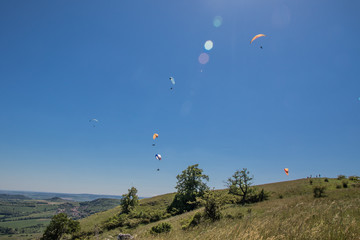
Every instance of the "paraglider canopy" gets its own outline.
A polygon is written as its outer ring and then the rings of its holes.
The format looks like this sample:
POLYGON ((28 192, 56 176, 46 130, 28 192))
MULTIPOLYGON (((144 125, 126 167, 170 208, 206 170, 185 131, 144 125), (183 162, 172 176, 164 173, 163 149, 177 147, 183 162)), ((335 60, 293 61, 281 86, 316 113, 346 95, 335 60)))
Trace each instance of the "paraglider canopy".
POLYGON ((257 34, 257 35, 253 37, 250 43, 250 44, 256 39, 260 37, 264 37, 267 35, 261 34, 257 34))
POLYGON ((160 154, 156 154, 155 157, 157 160, 161 160, 161 158, 162 158, 160 154))
POLYGON ((288 168, 284 168, 284 170, 287 176, 288 174, 289 176, 289 172, 288 168))
POLYGON ((100 121, 94 118, 89 120, 89 122, 93 125, 91 126, 95 127, 95 123, 96 124, 100 121))
POLYGON ((169 77, 169 79, 173 85, 175 85, 175 81, 173 77, 169 77))
POLYGON ((159 135, 156 133, 153 134, 153 138, 155 141, 156 137, 157 139, 159 135))

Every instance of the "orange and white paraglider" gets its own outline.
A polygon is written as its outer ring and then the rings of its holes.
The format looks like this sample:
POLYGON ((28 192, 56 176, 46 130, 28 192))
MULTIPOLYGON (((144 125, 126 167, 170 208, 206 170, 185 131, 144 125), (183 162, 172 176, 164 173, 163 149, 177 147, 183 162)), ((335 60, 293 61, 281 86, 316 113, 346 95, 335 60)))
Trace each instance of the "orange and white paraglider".
MULTIPOLYGON (((255 39, 256 39, 260 37, 264 37, 267 35, 261 34, 257 34, 257 35, 253 37, 250 43, 251 45, 252 43, 255 39)), ((261 47, 260 45, 260 49, 263 49, 262 45, 261 47)))
POLYGON ((256 39, 260 37, 264 37, 267 35, 261 34, 257 34, 257 35, 253 37, 250 43, 250 44, 256 39))
MULTIPOLYGON (((155 133, 153 135, 153 140, 154 140, 159 137, 159 134, 155 133)), ((155 143, 153 143, 152 146, 155 146, 155 143)))
POLYGON ((289 176, 289 169, 288 168, 284 168, 284 170, 287 176, 288 174, 289 176))

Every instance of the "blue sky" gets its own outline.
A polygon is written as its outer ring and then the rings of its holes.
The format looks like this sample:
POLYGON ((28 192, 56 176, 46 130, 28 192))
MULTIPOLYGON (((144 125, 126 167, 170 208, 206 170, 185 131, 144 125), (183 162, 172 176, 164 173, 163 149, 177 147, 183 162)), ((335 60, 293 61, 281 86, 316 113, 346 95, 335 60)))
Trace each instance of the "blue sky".
POLYGON ((137 187, 141 196, 149 196, 175 191, 176 176, 189 165, 198 163, 210 177, 209 186, 223 189, 225 180, 238 169, 248 168, 253 175, 256 184, 295 179, 318 174, 333 177, 339 174, 360 175, 360 84, 359 77, 360 1, 318 0, 268 0, 242 1, 237 0, 149 1, 36 1, 0 1, 0 8, 0 189, 82 193, 124 194, 131 185, 137 187), (201 53, 209 54, 209 63, 201 64, 198 59, 201 53), (204 42, 212 40, 215 46, 210 51, 204 50, 204 42), (155 131, 160 134, 156 146, 152 146, 152 135, 155 131), (249 44, 252 37, 260 33, 268 35, 249 44), (212 24, 217 15, 223 20, 219 28, 212 24), (158 152, 164 157, 160 163, 153 157, 158 152), (176 84, 171 92, 170 75, 175 78, 176 84), (93 117, 99 120, 94 128, 89 122, 93 117), (286 176, 282 170, 289 167, 290 175, 286 176))

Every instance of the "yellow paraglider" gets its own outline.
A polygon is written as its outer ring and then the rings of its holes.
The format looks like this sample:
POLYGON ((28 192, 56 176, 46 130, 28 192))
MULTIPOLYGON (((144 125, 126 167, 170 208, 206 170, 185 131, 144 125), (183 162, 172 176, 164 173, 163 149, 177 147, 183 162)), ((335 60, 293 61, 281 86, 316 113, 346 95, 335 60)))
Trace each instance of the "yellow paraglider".
POLYGON ((259 34, 255 36, 254 36, 251 41, 250 44, 256 39, 260 37, 264 37, 267 36, 263 34, 259 34))
POLYGON ((158 138, 159 135, 156 133, 153 135, 153 136, 154 141, 157 137, 158 138))
POLYGON ((287 176, 288 174, 289 176, 289 172, 288 168, 285 168, 284 170, 287 176))

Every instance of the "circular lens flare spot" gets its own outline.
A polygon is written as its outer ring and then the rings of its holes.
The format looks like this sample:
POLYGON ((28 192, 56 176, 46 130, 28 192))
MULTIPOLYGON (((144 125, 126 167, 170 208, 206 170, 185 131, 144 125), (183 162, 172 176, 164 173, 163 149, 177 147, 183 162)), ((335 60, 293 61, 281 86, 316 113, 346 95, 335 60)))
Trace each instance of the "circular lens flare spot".
POLYGON ((223 24, 222 23, 223 20, 221 16, 216 16, 213 21, 214 28, 215 27, 219 27, 223 24))
POLYGON ((213 48, 213 42, 211 40, 207 40, 204 45, 204 48, 209 51, 213 48))
POLYGON ((208 63, 209 59, 209 55, 205 53, 201 53, 198 59, 201 64, 205 64, 208 63))

